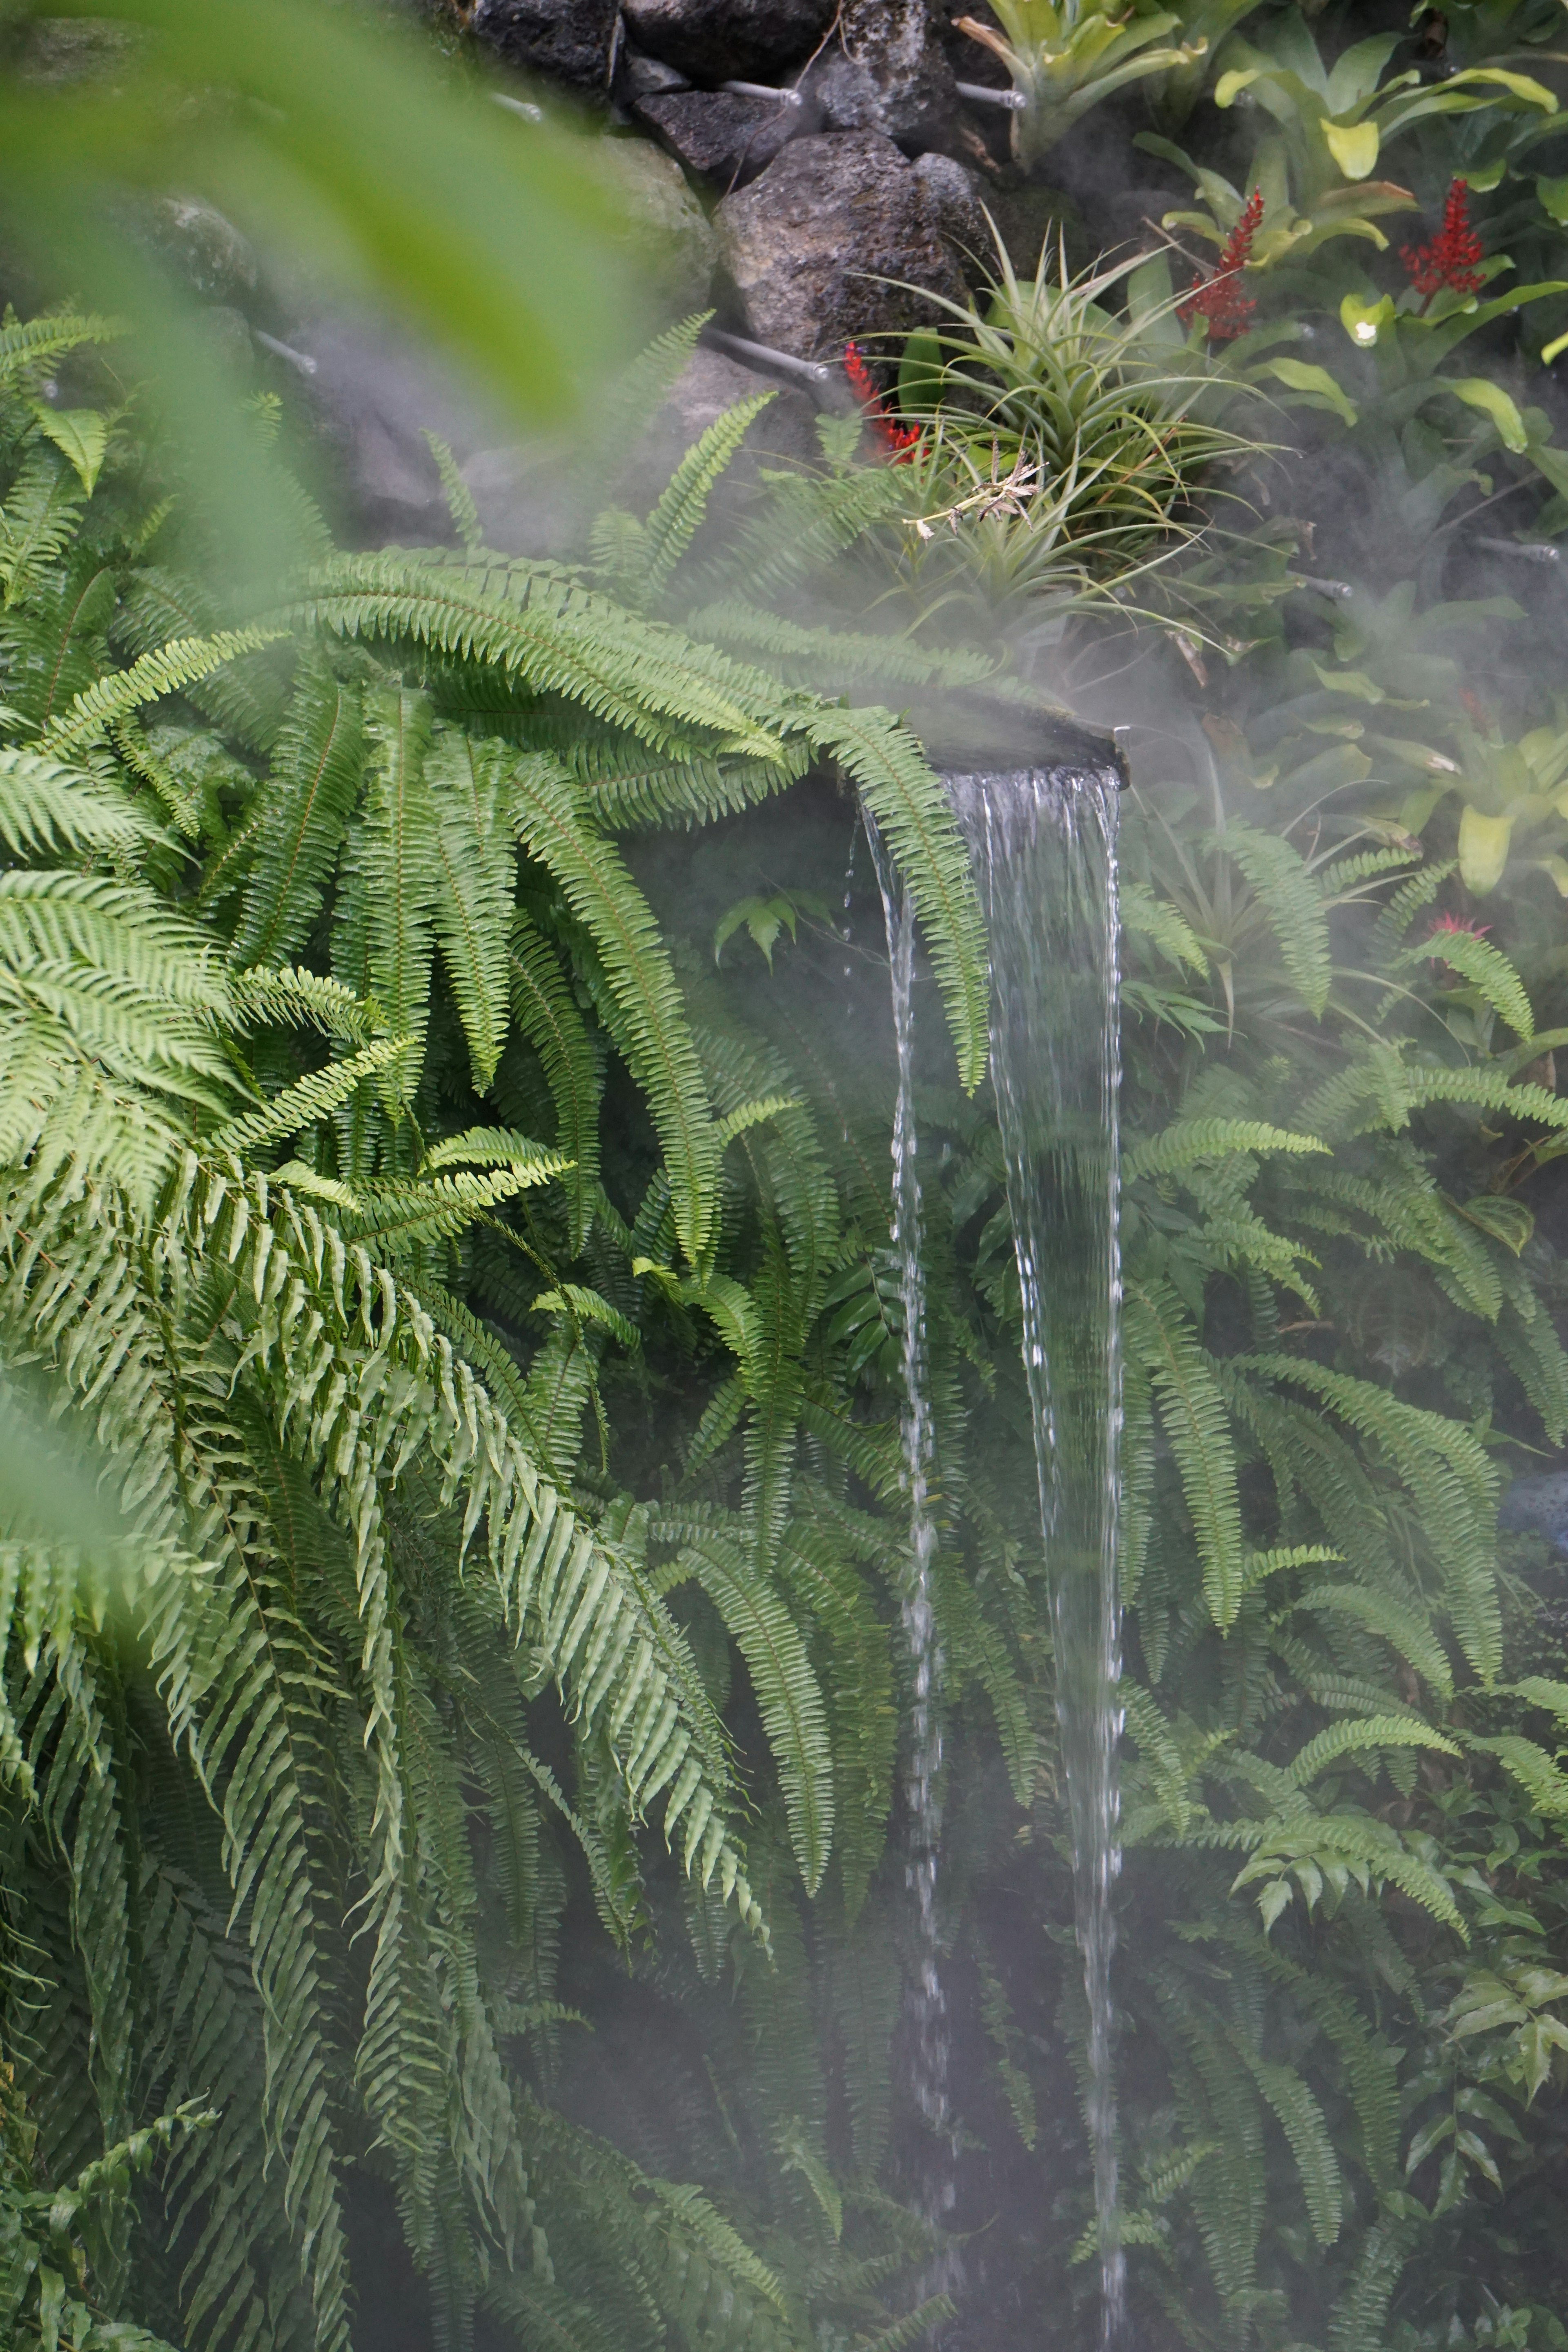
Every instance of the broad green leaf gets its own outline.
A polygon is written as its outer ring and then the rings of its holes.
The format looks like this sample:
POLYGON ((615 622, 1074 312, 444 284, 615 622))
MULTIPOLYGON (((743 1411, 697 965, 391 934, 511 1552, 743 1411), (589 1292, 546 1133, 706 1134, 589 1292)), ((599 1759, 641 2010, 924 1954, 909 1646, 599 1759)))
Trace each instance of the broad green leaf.
POLYGON ((1379 149, 1379 131, 1375 121, 1364 121, 1344 126, 1327 120, 1322 123, 1322 135, 1331 152, 1349 181, 1360 181, 1368 177, 1376 163, 1379 149))
POLYGON ((1314 404, 1322 404, 1338 414, 1348 426, 1355 426, 1359 413, 1334 378, 1324 367, 1286 357, 1278 357, 1264 362, 1257 373, 1268 375, 1295 391, 1316 396, 1314 404))
POLYGON ((1458 836, 1459 872, 1467 887, 1477 895, 1486 895, 1500 882, 1508 859, 1513 821, 1507 816, 1492 817, 1471 806, 1466 808, 1461 817, 1458 836))
POLYGON ((1450 87, 1455 83, 1485 83, 1501 88, 1523 103, 1547 113, 1559 111, 1559 100, 1549 89, 1533 78, 1511 72, 1500 68, 1487 67, 1468 69, 1453 78, 1450 87))
POLYGON ((1342 299, 1340 310, 1342 322, 1352 341, 1361 347, 1369 347, 1376 343, 1381 333, 1393 324, 1396 315, 1392 297, 1385 295, 1370 303, 1362 302, 1352 294, 1348 294, 1342 299))
POLYGON ((1490 416, 1506 447, 1516 453, 1522 453, 1530 446, 1530 435, 1516 405, 1500 385, 1488 378, 1474 377, 1464 379, 1436 378, 1435 383, 1473 408, 1490 416))

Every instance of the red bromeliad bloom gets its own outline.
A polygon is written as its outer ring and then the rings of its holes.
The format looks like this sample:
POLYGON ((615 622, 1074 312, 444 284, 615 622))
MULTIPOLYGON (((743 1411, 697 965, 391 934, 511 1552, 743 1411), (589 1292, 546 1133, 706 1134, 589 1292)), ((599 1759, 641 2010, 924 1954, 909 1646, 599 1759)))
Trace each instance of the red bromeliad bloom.
POLYGON ((1401 257, 1415 290, 1424 297, 1424 310, 1438 291, 1447 289, 1468 295, 1479 292, 1482 282, 1477 268, 1485 256, 1482 243, 1470 226, 1468 215, 1469 188, 1465 178, 1452 180, 1445 205, 1442 226, 1436 237, 1425 247, 1402 248, 1401 257))
POLYGON ((1430 961, 1433 964, 1457 970, 1444 951, 1444 942, 1458 938, 1483 939, 1491 927, 1479 922, 1472 918, 1459 916, 1445 911, 1434 917, 1427 932, 1427 939, 1433 949, 1430 961))
POLYGON ((1183 325, 1188 325, 1195 316, 1205 320, 1208 339, 1217 341, 1235 339, 1246 331, 1256 307, 1255 301, 1240 294, 1238 279, 1240 271, 1248 264, 1255 236, 1263 220, 1264 202, 1261 189, 1255 189, 1220 254, 1214 273, 1197 281, 1187 299, 1177 307, 1177 316, 1183 325))
POLYGON ((882 397, 856 342, 850 340, 846 346, 844 359, 845 373, 854 394, 861 405, 868 425, 879 447, 897 462, 907 462, 921 436, 918 426, 900 424, 888 415, 882 397))
POLYGON ((1445 911, 1436 916, 1429 926, 1428 936, 1462 933, 1474 937, 1483 937, 1490 930, 1491 925, 1479 923, 1472 918, 1457 916, 1450 912, 1445 911))

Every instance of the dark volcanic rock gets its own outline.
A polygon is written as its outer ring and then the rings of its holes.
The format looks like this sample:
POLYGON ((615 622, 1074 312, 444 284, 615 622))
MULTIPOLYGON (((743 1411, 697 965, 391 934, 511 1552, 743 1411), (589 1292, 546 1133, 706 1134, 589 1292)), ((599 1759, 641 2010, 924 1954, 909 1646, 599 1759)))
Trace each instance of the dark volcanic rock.
POLYGON ((706 307, 719 249, 718 239, 702 205, 674 160, 642 139, 616 137, 604 141, 598 153, 622 223, 619 240, 632 261, 640 290, 658 317, 679 317, 706 307))
POLYGON ((639 47, 697 81, 715 83, 730 78, 766 79, 807 58, 834 21, 834 0, 625 0, 624 13, 628 34, 639 47))
POLYGON ((731 183, 743 182, 760 173, 800 127, 800 111, 765 100, 753 100, 729 93, 688 90, 639 99, 635 110, 690 170, 731 183))
POLYGON ((479 0, 468 23, 476 37, 517 68, 544 75, 585 92, 604 93, 610 77, 617 16, 616 0, 479 0))
POLYGON ((814 78, 814 89, 828 129, 879 131, 910 153, 949 144, 956 133, 959 102, 954 74, 926 0, 847 0, 840 26, 840 47, 824 58, 814 78))
POLYGON ((948 155, 929 152, 919 158, 913 166, 942 237, 953 250, 966 276, 977 283, 994 259, 994 246, 972 173, 962 164, 948 155))
POLYGON ((197 295, 207 300, 240 306, 257 295, 261 280, 256 254, 239 231, 223 215, 205 202, 184 195, 145 199, 132 215, 142 235, 165 258, 197 295))
POLYGON ((944 226, 946 209, 890 140, 872 131, 805 136, 791 142, 752 185, 724 199, 717 215, 730 272, 744 306, 748 332, 757 341, 802 357, 837 358, 847 341, 904 331, 936 316, 934 308, 906 289, 909 283, 957 300, 965 293, 963 274, 944 226))
POLYGON ((645 54, 627 44, 622 44, 616 88, 617 96, 634 104, 641 100, 687 89, 689 85, 686 78, 674 68, 645 54))

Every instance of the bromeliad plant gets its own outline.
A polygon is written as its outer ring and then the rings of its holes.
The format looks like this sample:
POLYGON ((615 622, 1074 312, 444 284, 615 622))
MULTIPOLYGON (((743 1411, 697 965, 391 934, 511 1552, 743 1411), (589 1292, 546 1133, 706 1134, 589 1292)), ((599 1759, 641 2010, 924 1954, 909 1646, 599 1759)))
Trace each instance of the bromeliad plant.
MULTIPOLYGON (((1019 163, 1027 167, 1038 162, 1096 105, 1125 87, 1155 76, 1184 73, 1200 62, 1209 51, 1207 29, 1173 43, 1164 37, 1182 28, 1179 11, 1119 12, 1104 0, 1002 0, 994 11, 1002 31, 971 17, 958 17, 957 26, 1006 65, 1023 103, 1013 121, 1013 146, 1019 163)), ((1234 8, 1207 12, 1234 19, 1234 8)))

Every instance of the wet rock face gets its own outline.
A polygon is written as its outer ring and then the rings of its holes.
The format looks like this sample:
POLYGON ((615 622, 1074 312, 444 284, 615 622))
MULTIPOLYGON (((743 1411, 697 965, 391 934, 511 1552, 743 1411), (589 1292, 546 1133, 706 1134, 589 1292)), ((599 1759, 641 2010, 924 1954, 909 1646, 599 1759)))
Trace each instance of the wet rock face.
POLYGON ((837 359, 846 341, 904 331, 936 316, 933 306, 906 289, 904 282, 962 301, 965 284, 952 237, 952 189, 934 189, 886 136, 867 131, 806 136, 792 142, 751 185, 726 198, 717 211, 727 266, 743 305, 748 333, 758 341, 805 358, 837 359))
POLYGON ((731 78, 769 80, 805 59, 825 36, 835 18, 834 0, 626 0, 624 14, 628 36, 640 48, 697 81, 713 84, 731 78))
POLYGON ((847 0, 840 18, 840 45, 823 58, 814 87, 827 129, 879 131, 910 153, 948 144, 956 133, 959 102, 954 74, 927 0, 847 0))
POLYGON ((616 37, 616 0, 479 0, 469 22, 472 33, 508 62, 522 70, 542 74, 586 93, 604 93, 610 77, 616 37))

